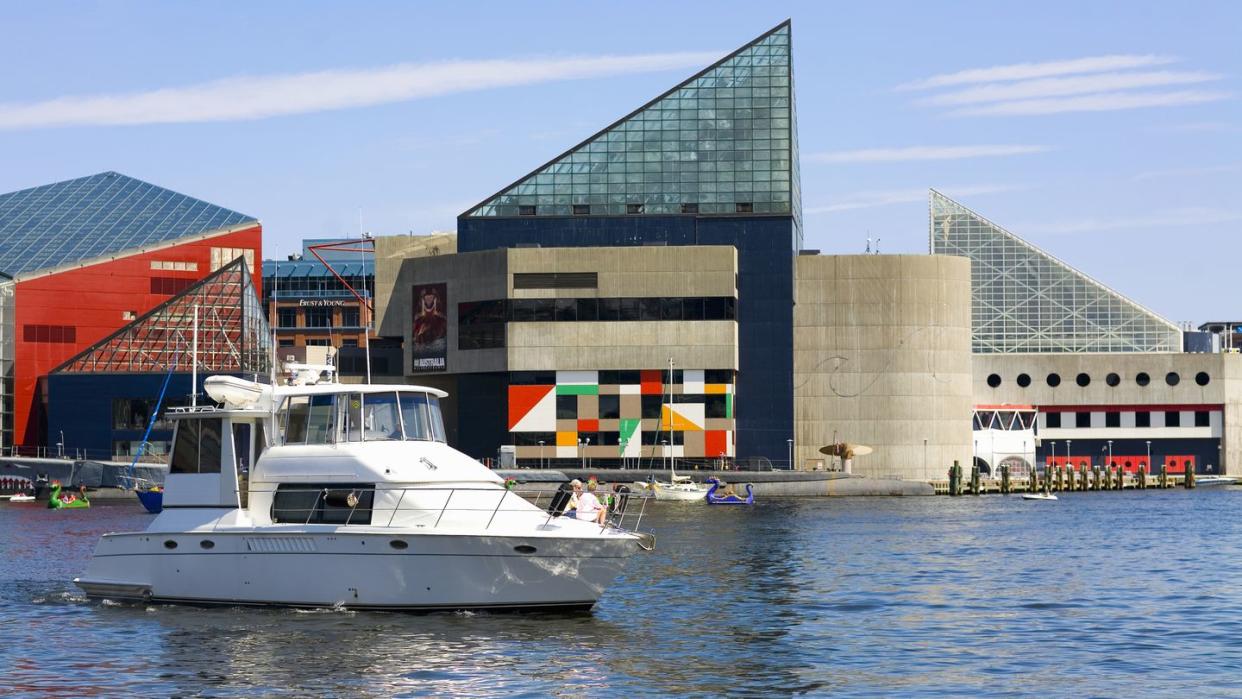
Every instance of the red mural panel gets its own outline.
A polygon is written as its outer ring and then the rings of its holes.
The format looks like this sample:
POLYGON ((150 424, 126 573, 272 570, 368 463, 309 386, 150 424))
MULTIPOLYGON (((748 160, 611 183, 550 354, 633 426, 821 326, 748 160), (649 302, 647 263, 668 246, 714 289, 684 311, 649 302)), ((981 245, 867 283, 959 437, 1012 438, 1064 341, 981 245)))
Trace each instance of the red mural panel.
POLYGON ((599 419, 577 419, 577 431, 580 433, 591 433, 599 431, 599 419))
POLYGON ((1167 467, 1167 472, 1171 474, 1184 474, 1189 466, 1193 471, 1195 463, 1195 457, 1192 455, 1170 455, 1165 457, 1165 464, 1167 467))
POLYGON ((663 394, 662 375, 662 370, 642 370, 640 373, 640 391, 642 395, 659 395, 663 394))
POLYGON ((709 458, 727 456, 727 444, 728 432, 719 430, 710 430, 705 432, 705 456, 709 458))
POLYGON ((211 249, 223 247, 253 250, 255 265, 252 276, 256 291, 261 296, 262 226, 256 225, 247 229, 75 268, 18 282, 15 287, 14 400, 14 440, 18 445, 42 445, 46 428, 36 403, 38 380, 61 363, 128 324, 132 320, 171 298, 172 293, 160 293, 179 285, 155 279, 176 279, 191 284, 211 273, 211 249), (59 342, 27 341, 22 328, 27 325, 73 327, 72 341, 65 341, 66 335, 62 330, 59 342), (195 271, 152 269, 152 261, 196 263, 195 271))

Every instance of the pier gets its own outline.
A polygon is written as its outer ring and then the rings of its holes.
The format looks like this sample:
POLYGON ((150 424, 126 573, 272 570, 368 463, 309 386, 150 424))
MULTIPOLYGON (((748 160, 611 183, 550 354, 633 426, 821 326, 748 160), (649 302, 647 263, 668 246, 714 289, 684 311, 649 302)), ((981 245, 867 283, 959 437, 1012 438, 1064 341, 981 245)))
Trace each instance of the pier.
POLYGON ((1194 489, 1196 474, 1190 471, 1183 474, 1171 474, 1164 466, 1157 474, 1149 474, 1144 468, 1132 473, 1127 473, 1121 468, 1095 467, 1076 469, 1065 466, 1048 468, 1042 473, 1033 471, 1024 477, 1011 477, 1008 467, 1002 467, 1000 477, 983 477, 975 467, 967 476, 960 465, 956 464, 949 469, 948 479, 930 482, 935 494, 953 496, 972 495, 1028 493, 1095 492, 1179 488, 1194 489))

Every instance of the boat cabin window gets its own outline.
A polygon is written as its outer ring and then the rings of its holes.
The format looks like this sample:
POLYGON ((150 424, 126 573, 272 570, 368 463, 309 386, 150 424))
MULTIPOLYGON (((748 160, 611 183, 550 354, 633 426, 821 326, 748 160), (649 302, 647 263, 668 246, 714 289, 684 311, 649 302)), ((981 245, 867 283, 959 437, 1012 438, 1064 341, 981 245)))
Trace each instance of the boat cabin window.
POLYGON ((390 392, 350 392, 304 396, 291 396, 285 399, 278 417, 284 444, 323 444, 339 442, 415 440, 445 442, 446 438, 438 398, 422 391, 394 391, 390 392))
POLYGON ((346 524, 371 525, 374 493, 374 484, 319 484, 285 483, 279 485, 274 495, 271 513, 273 523, 346 524))
POLYGON ((193 418, 179 421, 172 456, 170 460, 170 473, 179 474, 220 473, 221 461, 222 418, 193 418))

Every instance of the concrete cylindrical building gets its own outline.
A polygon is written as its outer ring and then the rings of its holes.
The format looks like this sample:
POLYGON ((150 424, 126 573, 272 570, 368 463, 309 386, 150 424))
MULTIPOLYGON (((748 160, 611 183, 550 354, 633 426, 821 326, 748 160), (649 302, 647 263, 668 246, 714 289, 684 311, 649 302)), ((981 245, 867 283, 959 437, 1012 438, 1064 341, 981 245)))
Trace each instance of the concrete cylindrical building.
POLYGON ((868 445, 875 451, 852 460, 855 475, 926 480, 943 478, 954 459, 969 469, 971 461, 972 380, 971 369, 971 278, 968 258, 920 255, 857 255, 853 256, 802 256, 797 259, 794 331, 795 440, 793 457, 797 468, 833 468, 833 459, 818 452, 821 446, 840 442, 868 445))

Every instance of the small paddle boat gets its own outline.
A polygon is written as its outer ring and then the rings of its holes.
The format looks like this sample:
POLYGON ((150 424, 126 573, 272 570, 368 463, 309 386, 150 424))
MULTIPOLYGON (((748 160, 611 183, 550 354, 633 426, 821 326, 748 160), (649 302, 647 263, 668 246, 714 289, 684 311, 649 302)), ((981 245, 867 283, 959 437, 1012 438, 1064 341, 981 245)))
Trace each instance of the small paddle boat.
POLYGON ((1040 493, 1027 493, 1022 495, 1022 499, 1027 500, 1054 501, 1058 499, 1056 495, 1040 493))
POLYGON ((733 491, 732 486, 723 484, 720 480, 713 477, 706 480, 712 485, 705 495, 706 503, 713 505, 754 505, 753 486, 749 483, 745 484, 746 494, 744 498, 733 491), (719 489, 721 494, 716 494, 719 489))
POLYGON ((17 493, 8 498, 10 502, 19 503, 31 502, 35 501, 35 496, 27 493, 17 493))
POLYGON ((158 486, 143 490, 136 490, 135 493, 140 502, 147 511, 152 514, 158 514, 162 511, 163 489, 158 486))
POLYGON ((69 493, 62 492, 61 484, 57 481, 53 481, 51 485, 51 491, 47 507, 50 509, 81 509, 90 507, 90 501, 86 496, 84 487, 76 493, 69 492, 69 493))

